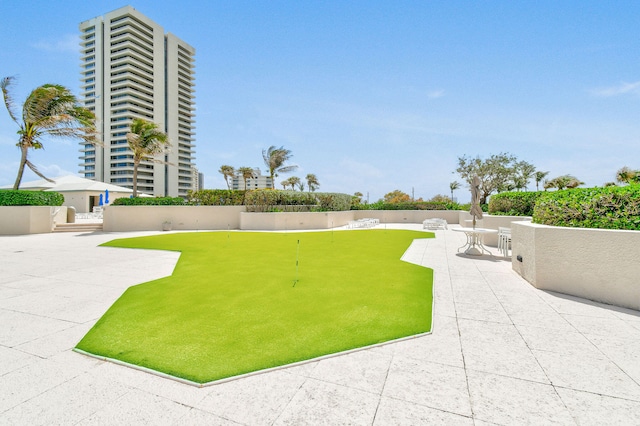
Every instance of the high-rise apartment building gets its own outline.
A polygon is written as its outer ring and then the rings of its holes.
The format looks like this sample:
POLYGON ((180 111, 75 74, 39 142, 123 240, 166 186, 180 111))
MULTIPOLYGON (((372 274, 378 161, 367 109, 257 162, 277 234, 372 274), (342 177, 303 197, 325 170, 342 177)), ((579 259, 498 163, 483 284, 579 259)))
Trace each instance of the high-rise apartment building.
POLYGON ((133 174, 133 157, 125 138, 133 118, 141 118, 156 123, 169 137, 171 148, 165 158, 160 158, 164 163, 142 162, 138 169, 137 187, 139 192, 157 196, 186 196, 187 191, 195 187, 192 169, 195 160, 194 139, 195 112, 194 93, 195 66, 194 61, 195 49, 172 34, 165 34, 163 28, 130 6, 127 6, 81 23, 81 86, 84 105, 96 114, 98 127, 102 136, 102 146, 81 145, 80 172, 87 178, 132 188, 133 174))

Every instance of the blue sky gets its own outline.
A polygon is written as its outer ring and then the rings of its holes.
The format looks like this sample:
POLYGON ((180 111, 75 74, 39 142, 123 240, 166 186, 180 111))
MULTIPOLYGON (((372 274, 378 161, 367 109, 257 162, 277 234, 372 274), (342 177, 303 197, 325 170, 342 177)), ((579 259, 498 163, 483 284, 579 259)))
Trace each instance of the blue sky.
MULTIPOLYGON (((506 151, 554 176, 572 173, 591 187, 614 180, 616 170, 625 165, 640 170, 640 37, 637 30, 640 19, 640 1, 216 1, 144 1, 129 4, 196 48, 196 165, 205 175, 205 188, 227 187, 217 169, 224 164, 264 168, 260 151, 272 145, 290 148, 300 169, 292 175, 317 174, 321 191, 369 194, 371 202, 396 189, 427 199, 437 194, 449 194, 449 183, 460 178, 454 173, 460 155, 483 157, 506 151)), ((126 5, 120 2, 66 0, 62 8, 55 1, 29 1, 28 13, 19 1, 5 1, 0 4, 0 76, 18 76, 14 98, 22 102, 30 90, 43 83, 62 83, 79 95, 78 23, 126 5)), ((74 141, 46 141, 44 151, 32 152, 30 158, 48 176, 79 172, 78 147, 74 141)), ((14 125, 2 105, 0 112, 0 187, 14 182, 19 158, 14 125)), ((462 201, 470 198, 465 186, 454 194, 462 201)), ((36 179, 30 173, 24 181, 36 179)))

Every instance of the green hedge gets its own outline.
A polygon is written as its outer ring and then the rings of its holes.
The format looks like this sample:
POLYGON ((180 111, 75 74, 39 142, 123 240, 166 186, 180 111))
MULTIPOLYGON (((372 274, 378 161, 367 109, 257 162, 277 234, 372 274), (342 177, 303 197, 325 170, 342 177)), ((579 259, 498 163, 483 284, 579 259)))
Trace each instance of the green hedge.
POLYGON ((549 193, 542 191, 535 192, 504 192, 490 196, 488 212, 494 215, 525 216, 532 216, 536 202, 540 197, 549 193))
POLYGON ((64 197, 61 193, 54 192, 32 191, 24 190, 0 190, 0 206, 61 206, 64 201, 64 197))
POLYGON ((441 202, 417 202, 395 203, 386 203, 382 201, 369 204, 352 205, 350 209, 357 210, 455 210, 459 208, 458 204, 441 202))
POLYGON ((259 212, 277 211, 283 208, 280 206, 289 206, 286 211, 300 211, 305 209, 313 211, 340 211, 349 210, 351 204, 352 196, 347 194, 336 193, 304 192, 281 190, 260 189, 246 192, 245 203, 248 210, 259 212), (291 206, 299 206, 299 209, 292 208, 291 206))
POLYGON ((136 197, 132 198, 118 198, 113 201, 110 205, 123 206, 151 206, 155 205, 159 206, 176 205, 186 205, 185 200, 179 197, 136 197))
POLYGON ((187 202, 193 205, 203 205, 232 206, 243 205, 246 190, 240 190, 208 189, 203 189, 195 192, 189 190, 187 202))
POLYGON ((539 198, 534 210, 533 221, 537 223, 556 226, 611 229, 640 230, 640 185, 636 184, 622 187, 586 188, 580 188, 550 192, 539 198))

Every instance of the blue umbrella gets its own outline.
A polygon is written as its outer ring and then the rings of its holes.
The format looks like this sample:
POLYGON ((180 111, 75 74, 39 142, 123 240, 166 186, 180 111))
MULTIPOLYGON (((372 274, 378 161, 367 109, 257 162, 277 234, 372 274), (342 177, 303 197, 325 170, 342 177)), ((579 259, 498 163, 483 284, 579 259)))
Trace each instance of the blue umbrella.
POLYGON ((105 191, 105 199, 104 203, 107 204, 109 204, 109 191, 107 188, 105 191))
POLYGON ((101 194, 103 193, 99 194, 99 206, 103 206, 103 194, 101 194))

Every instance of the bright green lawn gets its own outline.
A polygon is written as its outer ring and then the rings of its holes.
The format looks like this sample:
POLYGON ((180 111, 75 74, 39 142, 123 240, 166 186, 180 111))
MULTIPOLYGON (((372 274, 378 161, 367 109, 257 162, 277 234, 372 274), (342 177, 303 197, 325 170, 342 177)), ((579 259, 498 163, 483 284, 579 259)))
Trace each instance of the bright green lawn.
POLYGON ((202 383, 430 331, 432 315, 432 270, 399 260, 414 239, 432 237, 430 233, 395 230, 359 230, 355 231, 288 233, 220 232, 202 233, 179 233, 110 241, 105 246, 182 251, 173 276, 130 287, 114 304, 79 343, 77 348, 90 353, 131 363, 197 382, 202 383), (299 245, 298 280, 295 284, 298 241, 299 245))

